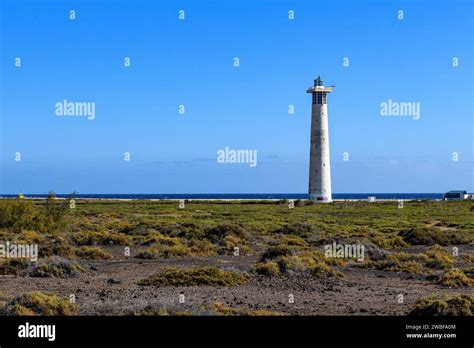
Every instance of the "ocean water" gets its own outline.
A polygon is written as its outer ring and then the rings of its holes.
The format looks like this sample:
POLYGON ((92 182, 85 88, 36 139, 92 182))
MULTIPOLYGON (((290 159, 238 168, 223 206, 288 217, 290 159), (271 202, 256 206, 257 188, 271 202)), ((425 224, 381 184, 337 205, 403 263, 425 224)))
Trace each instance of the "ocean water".
MULTIPOLYGON (((280 199, 307 199, 309 194, 293 193, 276 193, 274 194, 76 194, 75 198, 113 199, 139 199, 143 200, 172 199, 208 199, 212 200, 245 199, 257 200, 280 199)), ((385 200, 431 200, 442 199, 443 193, 334 193, 332 199, 339 200, 365 200, 370 196, 374 196, 378 199, 385 200)), ((42 198, 47 197, 47 194, 23 194, 28 198, 42 198)), ((17 195, 0 195, 0 197, 4 197, 8 198, 17 197, 17 195)), ((68 194, 57 194, 57 197, 68 197, 68 194)))

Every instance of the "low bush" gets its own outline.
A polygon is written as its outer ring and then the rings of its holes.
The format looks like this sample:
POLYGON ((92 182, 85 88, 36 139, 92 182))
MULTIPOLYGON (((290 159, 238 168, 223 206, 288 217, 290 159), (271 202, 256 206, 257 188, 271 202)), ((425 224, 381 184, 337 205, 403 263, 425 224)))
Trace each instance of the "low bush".
POLYGON ((239 272, 234 272, 226 271, 213 267, 195 267, 197 268, 176 269, 172 268, 166 269, 155 275, 149 277, 138 282, 138 285, 159 286, 200 286, 204 285, 217 286, 235 286, 242 285, 248 282, 249 278, 247 275, 239 272))
POLYGON ((423 297, 419 299, 409 314, 410 315, 439 316, 472 316, 474 312, 474 295, 456 295, 452 296, 444 295, 439 296, 435 294, 433 294, 427 297, 423 297))
POLYGON ((82 231, 71 236, 72 242, 79 246, 90 245, 130 245, 131 243, 130 237, 117 233, 110 232, 106 231, 82 231))
POLYGON ((279 266, 276 262, 270 261, 265 261, 263 262, 255 263, 254 270, 257 274, 268 276, 277 276, 281 274, 279 266))
POLYGON ((38 262, 38 264, 32 265, 31 269, 29 269, 28 274, 33 277, 57 277, 62 278, 75 277, 80 273, 85 271, 82 267, 75 262, 58 257, 53 257, 38 262))
POLYGON ((272 311, 257 309, 253 309, 233 308, 225 305, 219 302, 214 302, 210 307, 211 311, 213 315, 234 316, 280 316, 284 314, 277 312, 272 311))
POLYGON ((291 248, 287 246, 273 246, 266 249, 261 256, 261 261, 270 260, 271 260, 284 256, 290 256, 294 253, 293 252, 291 248))
POLYGON ((442 285, 449 287, 454 287, 452 288, 467 286, 474 286, 474 280, 465 274, 462 270, 457 268, 454 268, 432 277, 435 282, 442 285))
POLYGON ((32 292, 28 292, 17 297, 10 301, 6 306, 3 314, 15 316, 29 316, 33 315, 56 316, 67 316, 74 315, 77 308, 66 299, 60 298, 54 294, 51 294, 34 291, 32 292))
POLYGON ((454 231, 442 231, 438 229, 425 227, 426 228, 411 228, 400 232, 399 234, 403 239, 407 243, 411 245, 424 245, 431 246, 437 244, 443 246, 455 245, 459 245, 468 243, 468 239, 465 233, 454 231))
POLYGON ((454 260, 453 256, 449 253, 445 251, 437 245, 429 248, 424 254, 427 258, 425 264, 426 267, 437 270, 441 270, 450 268, 454 264, 454 260))
POLYGON ((91 260, 99 260, 97 259, 104 260, 111 259, 112 255, 108 252, 100 248, 96 247, 87 246, 84 246, 73 249, 76 256, 82 259, 91 260))
POLYGON ((222 245, 226 237, 232 236, 236 239, 241 241, 249 238, 250 234, 249 232, 245 230, 242 226, 234 224, 223 224, 207 229, 204 233, 204 237, 210 241, 215 244, 222 245))
POLYGON ((381 259, 376 261, 371 261, 366 265, 372 266, 379 270, 382 270, 392 272, 403 272, 411 274, 415 274, 419 275, 423 274, 423 265, 422 260, 418 255, 414 255, 401 252, 399 253, 394 253, 386 255, 381 259))
POLYGON ((24 229, 35 229, 37 226, 36 222, 39 212, 32 202, 27 200, 16 200, 0 200, 0 228, 4 228, 13 233, 20 233, 24 229))
POLYGON ((305 250, 299 250, 280 245, 270 247, 263 252, 258 262, 254 266, 253 271, 259 274, 269 276, 276 276, 284 274, 291 274, 295 272, 308 272, 317 277, 343 277, 342 273, 333 269, 330 265, 339 265, 345 262, 332 258, 325 258, 322 252, 318 252, 305 250))
POLYGON ((191 256, 207 256, 215 254, 215 249, 213 243, 212 245, 209 241, 191 240, 188 245, 183 244, 182 245, 180 241, 179 244, 167 245, 161 244, 152 246, 141 251, 137 254, 136 258, 147 259, 172 258, 178 257, 191 256))
POLYGON ((21 275, 24 271, 26 269, 30 266, 31 262, 21 259, 6 259, 1 261, 0 262, 0 275, 21 275))
POLYGON ((312 225, 308 224, 301 223, 297 223, 295 224, 290 224, 283 226, 280 228, 274 231, 274 233, 277 233, 293 235, 301 237, 308 237, 314 233, 314 231, 312 225))

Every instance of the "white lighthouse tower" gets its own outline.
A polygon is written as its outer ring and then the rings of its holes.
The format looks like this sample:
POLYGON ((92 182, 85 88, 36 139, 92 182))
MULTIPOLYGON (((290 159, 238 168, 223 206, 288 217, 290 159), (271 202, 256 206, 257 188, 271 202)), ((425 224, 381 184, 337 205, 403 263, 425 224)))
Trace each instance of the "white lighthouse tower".
POLYGON ((330 162, 329 143, 328 117, 327 108, 327 94, 332 92, 332 87, 325 87, 319 75, 314 81, 314 86, 308 89, 307 92, 312 94, 312 110, 311 129, 310 152, 309 192, 309 199, 316 203, 328 203, 332 201, 330 162))

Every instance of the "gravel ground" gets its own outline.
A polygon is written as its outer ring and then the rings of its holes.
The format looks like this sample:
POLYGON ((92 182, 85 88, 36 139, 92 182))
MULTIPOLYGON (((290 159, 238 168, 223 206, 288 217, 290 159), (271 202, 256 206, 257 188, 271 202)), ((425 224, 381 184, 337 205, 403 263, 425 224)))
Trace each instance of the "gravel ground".
POLYGON ((114 254, 114 260, 86 261, 79 261, 85 272, 74 278, 44 278, 1 276, 0 291, 5 299, 33 290, 49 292, 64 296, 75 295, 79 310, 78 314, 91 315, 129 315, 148 306, 155 308, 162 307, 202 314, 202 306, 218 302, 233 308, 246 309, 260 309, 283 313, 289 315, 403 315, 408 313, 420 296, 426 296, 432 293, 469 293, 473 289, 465 288, 451 289, 403 274, 356 267, 349 265, 338 269, 344 273, 344 278, 327 278, 319 279, 307 274, 296 274, 272 278, 253 274, 248 284, 235 287, 212 287, 208 286, 172 287, 138 286, 136 282, 159 271, 165 267, 214 266, 227 270, 251 271, 252 264, 257 260, 257 256, 221 256, 150 260, 141 260, 133 257, 123 258, 121 247, 111 247, 107 250, 114 254), (180 293, 185 295, 184 304, 178 301, 180 293), (399 303, 397 295, 403 294, 403 303, 399 303), (290 296, 294 295, 294 302, 290 303, 290 296))

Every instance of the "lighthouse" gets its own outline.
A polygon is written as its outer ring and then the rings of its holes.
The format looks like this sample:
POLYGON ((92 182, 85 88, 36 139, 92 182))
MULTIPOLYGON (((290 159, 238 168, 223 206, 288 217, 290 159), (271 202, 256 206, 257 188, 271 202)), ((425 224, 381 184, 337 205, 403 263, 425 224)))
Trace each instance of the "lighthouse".
POLYGON ((307 89, 307 93, 312 93, 312 99, 311 129, 310 142, 310 157, 309 180, 309 199, 316 203, 328 203, 332 201, 330 162, 329 141, 327 102, 327 94, 332 92, 332 86, 328 87, 324 86, 320 76, 314 80, 314 86, 307 89))

